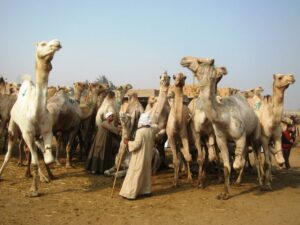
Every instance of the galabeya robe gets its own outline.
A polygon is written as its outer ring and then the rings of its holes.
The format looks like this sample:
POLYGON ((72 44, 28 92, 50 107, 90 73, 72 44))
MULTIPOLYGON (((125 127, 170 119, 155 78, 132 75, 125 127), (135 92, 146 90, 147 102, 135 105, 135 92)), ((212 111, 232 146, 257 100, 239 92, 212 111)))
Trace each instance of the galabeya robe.
POLYGON ((129 140, 128 145, 128 151, 133 153, 132 154, 130 161, 128 170, 121 189, 119 195, 129 199, 135 199, 138 195, 149 194, 151 193, 151 164, 154 153, 154 143, 155 133, 157 132, 157 128, 153 127, 142 127, 137 130, 134 142, 129 140))

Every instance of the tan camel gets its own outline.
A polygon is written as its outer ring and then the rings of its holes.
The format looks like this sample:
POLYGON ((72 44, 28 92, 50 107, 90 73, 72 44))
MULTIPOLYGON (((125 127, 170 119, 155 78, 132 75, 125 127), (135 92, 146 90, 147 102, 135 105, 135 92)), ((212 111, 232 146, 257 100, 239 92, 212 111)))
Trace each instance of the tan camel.
POLYGON ((274 151, 273 153, 278 164, 283 166, 284 160, 282 153, 281 142, 281 130, 280 125, 283 115, 284 95, 285 91, 289 86, 295 82, 295 77, 291 74, 275 74, 273 77, 273 93, 271 98, 269 97, 263 101, 258 113, 261 126, 262 130, 261 140, 264 151, 265 158, 264 169, 265 174, 264 185, 263 190, 272 190, 271 183, 271 175, 270 146, 270 141, 274 141, 274 151))
MULTIPOLYGON (((137 129, 138 121, 140 116, 144 111, 144 109, 140 102, 139 103, 138 97, 136 93, 131 93, 129 102, 130 101, 126 110, 126 112, 120 112, 119 117, 121 124, 122 129, 122 133, 121 140, 119 148, 118 153, 116 156, 115 163, 114 167, 111 168, 104 173, 107 175, 112 175, 115 171, 117 167, 120 157, 125 155, 125 162, 122 162, 122 168, 127 170, 130 157, 128 153, 125 153, 126 147, 126 146, 123 141, 124 139, 128 139, 130 140, 134 139, 134 136, 137 129)), ((119 173, 119 175, 122 174, 126 173, 126 171, 119 173)))
POLYGON ((167 165, 165 165, 165 150, 164 145, 167 140, 166 129, 167 124, 170 111, 170 105, 168 99, 168 95, 170 84, 170 77, 167 72, 168 71, 164 71, 160 76, 160 85, 159 94, 156 101, 153 106, 151 110, 149 110, 149 106, 146 112, 149 112, 151 116, 152 120, 152 124, 157 124, 158 126, 158 132, 156 135, 155 145, 159 151, 162 164, 161 166, 163 167, 167 167, 167 165))
POLYGON ((154 106, 157 101, 157 98, 154 96, 149 96, 148 98, 147 105, 145 109, 145 112, 149 112, 152 111, 152 110, 154 106))
POLYGON ((47 96, 47 100, 51 98, 51 97, 55 95, 55 94, 58 90, 56 87, 52 86, 50 87, 48 87, 47 96))
POLYGON ((127 84, 117 88, 114 92, 109 92, 103 101, 97 112, 96 119, 96 125, 99 126, 104 119, 104 117, 105 113, 109 112, 113 112, 116 116, 115 117, 115 123, 119 122, 118 121, 118 114, 120 110, 124 97, 128 90, 132 89, 132 85, 128 84, 127 84))
POLYGON ((78 102, 80 103, 81 102, 81 98, 85 97, 84 96, 84 92, 86 92, 86 90, 88 87, 88 85, 86 83, 82 82, 76 82, 72 85, 74 85, 74 99, 78 102))
MULTIPOLYGON (((235 159, 232 167, 237 170, 244 168, 245 160, 245 150, 247 137, 250 143, 252 143, 254 151, 257 155, 259 150, 260 127, 258 118, 243 96, 239 94, 227 97, 224 97, 220 103, 216 99, 216 95, 217 71, 214 65, 214 59, 204 59, 192 57, 184 57, 181 61, 181 65, 191 70, 199 81, 200 93, 202 95, 204 111, 210 121, 212 122, 215 133, 218 146, 221 151, 224 164, 224 175, 225 179, 224 192, 219 195, 219 199, 229 199, 229 188, 230 184, 229 182, 231 166, 229 160, 229 153, 227 144, 230 139, 236 143, 235 155, 235 159)), ((261 179, 259 173, 259 180, 261 179)))
POLYGON ((187 129, 188 131, 188 124, 189 116, 188 107, 183 104, 183 89, 185 82, 186 76, 181 73, 173 76, 175 89, 174 87, 175 96, 173 105, 171 107, 170 113, 168 119, 166 130, 169 144, 171 148, 173 154, 174 176, 174 186, 176 187, 178 184, 178 179, 180 162, 178 158, 176 146, 176 138, 180 138, 183 146, 181 150, 185 159, 187 163, 188 175, 188 179, 192 181, 192 177, 190 169, 190 163, 192 159, 189 151, 188 134, 187 129))
MULTIPOLYGON (((189 104, 189 110, 191 117, 190 127, 194 142, 198 152, 198 159, 197 159, 199 167, 198 178, 198 187, 203 188, 205 187, 205 176, 206 178, 205 169, 205 149, 201 145, 201 137, 206 137, 206 144, 208 151, 208 158, 210 162, 217 159, 217 155, 215 145, 216 144, 215 140, 215 136, 212 124, 206 115, 203 107, 204 103, 203 102, 202 97, 198 92, 198 96, 192 100, 189 104)), ((227 74, 227 70, 223 68, 217 68, 217 80, 216 84, 221 80, 223 76, 227 74)))
POLYGON ((57 40, 46 42, 45 41, 37 43, 35 59, 36 79, 36 86, 27 78, 22 85, 16 102, 12 108, 11 113, 11 117, 9 125, 9 137, 8 150, 6 154, 4 162, 0 170, 0 176, 11 155, 12 151, 13 145, 17 137, 14 134, 18 128, 21 130, 23 138, 30 150, 32 158, 33 176, 33 183, 29 195, 34 197, 38 195, 38 175, 39 165, 37 152, 33 145, 36 143, 41 147, 44 155, 44 160, 46 164, 52 163, 54 160, 52 153, 51 143, 52 141, 52 118, 46 107, 47 95, 47 90, 49 74, 52 68, 51 62, 54 56, 55 52, 61 48, 60 42, 57 40), (40 136, 42 137, 42 141, 35 138, 40 136))

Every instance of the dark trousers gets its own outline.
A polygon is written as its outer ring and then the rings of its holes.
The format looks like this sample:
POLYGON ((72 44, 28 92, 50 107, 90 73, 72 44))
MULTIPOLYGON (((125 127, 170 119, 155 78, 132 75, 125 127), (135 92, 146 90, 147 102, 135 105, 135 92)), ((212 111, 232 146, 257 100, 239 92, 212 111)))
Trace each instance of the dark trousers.
POLYGON ((285 165, 288 170, 290 168, 289 159, 291 149, 283 149, 282 152, 283 152, 283 156, 285 160, 285 165))

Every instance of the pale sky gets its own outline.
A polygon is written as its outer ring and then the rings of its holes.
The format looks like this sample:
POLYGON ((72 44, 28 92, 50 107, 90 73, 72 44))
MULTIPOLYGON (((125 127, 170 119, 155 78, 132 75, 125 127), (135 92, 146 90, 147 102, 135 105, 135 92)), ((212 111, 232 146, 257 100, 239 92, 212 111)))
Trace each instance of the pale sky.
POLYGON ((185 56, 207 57, 214 58, 217 65, 227 66, 228 74, 220 83, 220 87, 232 87, 244 90, 258 86, 262 86, 265 90, 265 94, 271 94, 273 73, 294 73, 297 82, 285 92, 285 109, 300 109, 300 82, 299 78, 300 70, 300 0, 253 0, 249 1, 235 0, 212 1, 172 0, 149 1, 143 0, 135 1, 125 0, 98 1, 94 0, 53 0, 49 1, 33 0, 20 1, 14 0, 0 0, 0 26, 1 30, 0 41, 1 48, 0 55, 0 74, 5 76, 10 81, 20 81, 20 76, 25 73, 34 75, 34 62, 35 42, 57 38, 61 41, 63 47, 56 55, 53 61, 53 69, 50 75, 50 85, 70 85, 74 82, 88 80, 93 82, 98 75, 103 74, 116 85, 130 83, 136 88, 159 88, 159 76, 165 69, 171 74, 182 72, 188 76, 188 82, 192 83, 192 75, 190 71, 180 66, 180 59, 185 56))

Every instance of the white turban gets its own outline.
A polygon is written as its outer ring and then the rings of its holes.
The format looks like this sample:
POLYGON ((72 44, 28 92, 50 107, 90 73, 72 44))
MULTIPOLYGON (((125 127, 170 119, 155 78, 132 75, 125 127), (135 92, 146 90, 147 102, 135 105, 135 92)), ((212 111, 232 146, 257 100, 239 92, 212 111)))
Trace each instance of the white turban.
POLYGON ((143 126, 150 126, 151 124, 151 118, 149 113, 142 113, 139 119, 138 124, 138 128, 142 127, 143 126))
POLYGON ((109 116, 110 116, 114 114, 114 113, 110 111, 111 112, 107 112, 104 117, 105 117, 106 120, 109 116))

